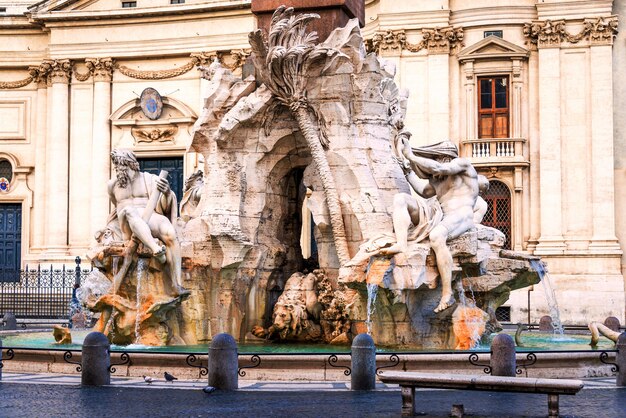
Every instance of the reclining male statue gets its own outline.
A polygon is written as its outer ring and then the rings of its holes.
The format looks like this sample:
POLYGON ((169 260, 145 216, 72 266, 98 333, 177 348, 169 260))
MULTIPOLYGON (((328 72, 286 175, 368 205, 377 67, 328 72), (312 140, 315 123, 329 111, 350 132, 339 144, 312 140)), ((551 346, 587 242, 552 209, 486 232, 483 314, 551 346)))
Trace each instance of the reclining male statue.
MULTIPOLYGON (((392 218, 396 240, 395 244, 381 250, 382 254, 391 255, 407 251, 408 229, 413 224, 419 232, 418 241, 428 236, 433 250, 442 284, 442 294, 440 302, 434 311, 440 312, 456 303, 451 289, 453 260, 447 241, 458 237, 474 227, 475 221, 480 222, 486 210, 486 204, 479 196, 479 175, 467 159, 459 158, 456 145, 448 141, 417 148, 410 148, 409 139, 411 134, 407 131, 400 131, 395 139, 394 151, 405 171, 406 178, 418 197, 405 193, 400 193, 395 196, 392 218)), ((482 187, 489 184, 482 175, 482 187)))
MULTIPOLYGON (((176 219, 176 198, 166 179, 146 172, 140 172, 138 162, 132 151, 123 149, 116 149, 111 152, 111 157, 117 176, 108 183, 108 191, 111 201, 115 206, 115 210, 110 216, 109 221, 117 217, 124 241, 128 242, 132 239, 138 240, 147 248, 152 251, 154 257, 166 266, 165 271, 170 280, 175 295, 188 292, 181 287, 181 258, 180 247, 174 226, 176 219), (158 192, 162 193, 154 213, 150 214, 147 220, 142 219, 142 213, 146 208, 151 195, 158 192), (157 238, 164 243, 163 247, 157 243, 157 238)), ((114 284, 116 294, 123 278, 119 277, 119 282, 114 284)), ((125 256, 132 257, 132 253, 125 256)))

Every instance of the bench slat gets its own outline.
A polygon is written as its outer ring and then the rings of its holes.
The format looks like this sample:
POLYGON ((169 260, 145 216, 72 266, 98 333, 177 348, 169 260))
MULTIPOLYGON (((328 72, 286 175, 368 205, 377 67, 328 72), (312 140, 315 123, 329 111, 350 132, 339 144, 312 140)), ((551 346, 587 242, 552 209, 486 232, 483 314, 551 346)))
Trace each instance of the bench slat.
POLYGON ((478 375, 437 374, 429 373, 383 371, 380 376, 380 380, 385 383, 398 384, 402 386, 413 387, 470 390, 478 390, 508 392, 518 392, 552 394, 563 394, 574 395, 582 389, 584 384, 581 380, 567 379, 555 379, 537 378, 478 375))

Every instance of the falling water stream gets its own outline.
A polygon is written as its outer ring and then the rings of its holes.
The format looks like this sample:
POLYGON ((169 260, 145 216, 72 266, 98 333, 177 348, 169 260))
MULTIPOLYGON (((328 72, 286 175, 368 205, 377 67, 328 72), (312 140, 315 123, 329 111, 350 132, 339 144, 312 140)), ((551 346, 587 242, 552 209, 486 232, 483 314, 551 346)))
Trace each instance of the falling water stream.
POLYGON ((549 274, 545 269, 544 264, 538 260, 529 260, 532 267, 537 273, 539 275, 546 298, 547 303, 549 308, 550 316, 552 319, 552 324, 555 334, 563 335, 564 333, 563 327, 560 318, 560 313, 554 290, 551 283, 549 274))
POLYGON ((367 333, 371 335, 372 329, 371 330, 372 322, 372 316, 375 310, 375 304, 378 291, 378 285, 373 283, 368 283, 367 286, 368 299, 367 302, 367 318, 366 323, 367 329, 367 333))
POLYGON ((144 259, 140 258, 138 259, 136 272, 137 276, 136 292, 137 304, 137 309, 135 325, 135 344, 140 344, 140 330, 141 308, 141 286, 146 270, 146 263, 144 259))

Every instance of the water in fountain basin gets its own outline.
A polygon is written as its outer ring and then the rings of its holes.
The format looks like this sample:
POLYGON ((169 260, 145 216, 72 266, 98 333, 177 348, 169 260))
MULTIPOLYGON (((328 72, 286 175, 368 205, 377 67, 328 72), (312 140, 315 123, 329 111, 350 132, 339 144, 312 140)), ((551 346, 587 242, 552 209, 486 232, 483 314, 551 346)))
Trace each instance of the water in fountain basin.
POLYGON ((378 289, 378 285, 373 283, 368 283, 367 286, 368 299, 367 302, 367 318, 366 323, 367 329, 367 333, 371 335, 372 329, 371 330, 372 320, 372 316, 375 310, 375 305, 378 289))
POLYGON ((552 324, 554 331, 554 333, 563 336, 564 332, 560 317, 560 313, 554 290, 551 284, 550 277, 541 261, 537 260, 530 260, 531 267, 536 271, 540 278, 544 291, 552 320, 552 324))

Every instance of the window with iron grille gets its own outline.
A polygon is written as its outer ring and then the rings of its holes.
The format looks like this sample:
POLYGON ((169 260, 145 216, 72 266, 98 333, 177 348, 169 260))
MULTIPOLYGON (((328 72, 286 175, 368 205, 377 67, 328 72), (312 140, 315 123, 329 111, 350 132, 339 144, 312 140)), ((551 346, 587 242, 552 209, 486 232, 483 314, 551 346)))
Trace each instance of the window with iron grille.
POLYGON ((185 0, 170 0, 170 4, 184 4, 185 2, 185 0))
POLYGON ((122 4, 122 8, 130 8, 137 7, 137 2, 135 1, 123 1, 122 4))
POLYGON ((501 38, 503 38, 503 31, 501 30, 492 30, 488 31, 484 31, 484 38, 486 38, 489 36, 495 36, 501 38))
POLYGON ((496 319, 500 322, 510 322, 511 320, 511 307, 501 306, 497 308, 496 307, 495 316, 496 314, 496 319))
POLYGON ((482 224, 500 230, 505 236, 505 240, 504 249, 511 249, 511 194, 509 189, 502 181, 492 180, 489 183, 489 189, 481 195, 488 205, 488 209, 483 219, 482 224))
POLYGON ((11 163, 7 160, 4 159, 0 160, 0 178, 6 178, 10 183, 13 175, 13 171, 11 163))

